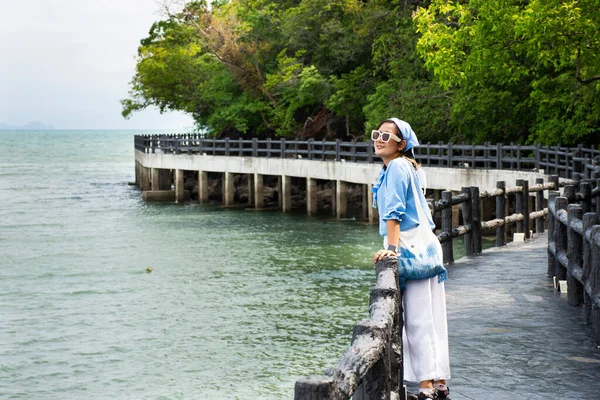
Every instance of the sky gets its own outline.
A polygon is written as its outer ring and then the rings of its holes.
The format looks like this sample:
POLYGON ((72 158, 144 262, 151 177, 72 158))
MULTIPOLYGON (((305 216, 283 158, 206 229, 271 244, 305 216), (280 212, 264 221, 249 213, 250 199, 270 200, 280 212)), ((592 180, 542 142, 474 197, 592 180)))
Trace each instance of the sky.
POLYGON ((130 82, 135 72, 137 48, 141 39, 147 36, 153 22, 162 19, 161 1, 153 0, 0 0, 0 123, 19 126, 35 121, 61 129, 153 129, 190 130, 193 125, 192 117, 176 112, 161 114, 155 108, 136 113, 127 121, 122 117, 120 100, 127 97, 130 82))

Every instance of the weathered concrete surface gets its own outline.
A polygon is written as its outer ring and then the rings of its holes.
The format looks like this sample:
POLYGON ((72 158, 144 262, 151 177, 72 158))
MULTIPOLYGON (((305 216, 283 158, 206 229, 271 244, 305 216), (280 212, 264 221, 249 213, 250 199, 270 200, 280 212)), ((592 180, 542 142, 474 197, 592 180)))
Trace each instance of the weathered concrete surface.
POLYGON ((449 267, 450 278, 446 284, 452 377, 449 383, 452 399, 600 399, 600 352, 592 342, 589 328, 584 324, 583 309, 569 306, 565 294, 555 293, 547 276, 547 236, 543 234, 523 243, 512 243, 500 249, 496 248, 484 251, 483 255, 476 257, 465 257, 449 267))
MULTIPOLYGON (((193 171, 226 172, 240 174, 280 175, 365 184, 374 184, 381 169, 381 163, 372 164, 347 162, 326 161, 286 158, 265 158, 214 156, 194 154, 156 154, 142 153, 136 149, 134 158, 145 168, 179 169, 193 171)), ((468 168, 453 168, 431 167, 424 166, 424 170, 426 174, 428 188, 433 189, 461 191, 462 187, 473 186, 479 187, 480 191, 496 189, 496 181, 505 181, 508 187, 515 187, 517 179, 528 179, 532 186, 536 178, 542 178, 547 182, 549 178, 545 175, 528 171, 491 170, 468 168)))

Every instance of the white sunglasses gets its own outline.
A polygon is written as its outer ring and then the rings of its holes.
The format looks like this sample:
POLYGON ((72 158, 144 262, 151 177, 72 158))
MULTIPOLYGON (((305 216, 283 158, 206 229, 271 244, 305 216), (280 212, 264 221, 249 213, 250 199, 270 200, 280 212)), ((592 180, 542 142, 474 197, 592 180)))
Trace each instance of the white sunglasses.
POLYGON ((390 132, 382 132, 378 130, 372 130, 371 134, 371 138, 374 142, 375 141, 381 138, 382 142, 387 143, 390 139, 390 138, 399 143, 404 139, 402 139, 390 132))

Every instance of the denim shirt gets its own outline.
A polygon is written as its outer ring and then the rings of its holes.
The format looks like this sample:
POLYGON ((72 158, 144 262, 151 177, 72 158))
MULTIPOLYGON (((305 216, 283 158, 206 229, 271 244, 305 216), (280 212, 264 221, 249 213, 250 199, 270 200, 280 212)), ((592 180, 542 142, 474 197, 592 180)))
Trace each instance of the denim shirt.
POLYGON ((423 193, 419 186, 416 191, 419 195, 419 199, 415 199, 411 184, 410 174, 413 178, 412 181, 419 184, 418 176, 411 162, 402 157, 391 160, 387 167, 383 168, 379 175, 378 182, 373 186, 374 204, 379 210, 379 233, 383 236, 387 236, 386 223, 387 220, 399 220, 401 230, 408 230, 419 226, 419 220, 415 200, 420 201, 429 221, 431 228, 435 228, 427 202, 423 193))

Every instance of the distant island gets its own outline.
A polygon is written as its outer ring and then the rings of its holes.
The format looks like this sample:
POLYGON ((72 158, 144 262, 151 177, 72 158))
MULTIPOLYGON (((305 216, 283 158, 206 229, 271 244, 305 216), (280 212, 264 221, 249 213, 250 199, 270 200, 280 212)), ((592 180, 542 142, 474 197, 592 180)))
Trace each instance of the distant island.
POLYGON ((22 126, 16 126, 0 123, 0 130, 50 130, 54 129, 54 127, 50 125, 45 125, 38 121, 34 121, 22 126))

